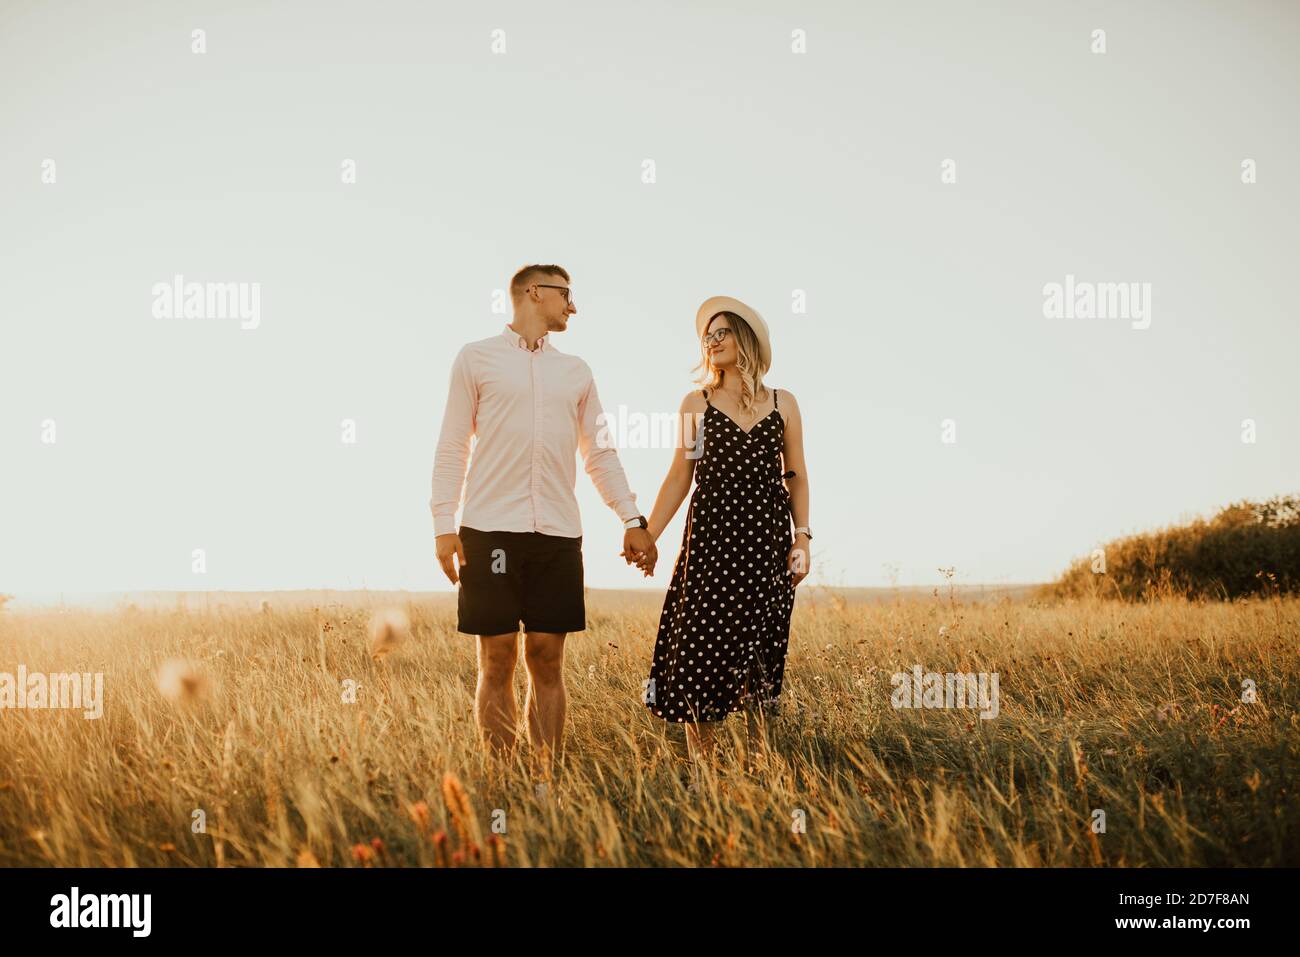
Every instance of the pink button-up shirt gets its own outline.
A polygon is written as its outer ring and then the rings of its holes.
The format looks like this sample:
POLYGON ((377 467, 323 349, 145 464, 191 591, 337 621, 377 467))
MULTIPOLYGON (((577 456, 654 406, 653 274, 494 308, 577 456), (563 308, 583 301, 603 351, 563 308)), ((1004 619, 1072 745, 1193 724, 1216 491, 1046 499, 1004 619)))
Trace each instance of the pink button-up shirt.
POLYGON ((599 447, 597 437, 602 411, 591 369, 583 359, 558 351, 544 335, 535 350, 507 324, 501 334, 464 345, 453 362, 449 392, 433 467, 431 507, 437 536, 457 531, 455 516, 464 484, 463 525, 484 531, 538 532, 567 537, 581 536, 582 528, 575 494, 575 450, 581 450, 587 471, 605 502, 625 521, 639 514, 614 447, 599 447))

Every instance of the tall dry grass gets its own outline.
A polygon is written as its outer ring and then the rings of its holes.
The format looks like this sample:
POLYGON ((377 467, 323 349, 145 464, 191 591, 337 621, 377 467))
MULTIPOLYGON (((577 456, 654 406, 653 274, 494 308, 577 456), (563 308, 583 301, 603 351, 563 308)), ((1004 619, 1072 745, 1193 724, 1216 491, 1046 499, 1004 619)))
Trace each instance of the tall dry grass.
POLYGON ((751 743, 735 717, 715 773, 689 792, 681 730, 651 717, 639 702, 657 622, 652 611, 589 612, 589 631, 570 637, 567 660, 570 715, 564 771, 544 794, 532 787, 522 750, 512 767, 483 762, 473 716, 474 651, 447 608, 411 605, 408 637, 377 656, 365 612, 340 608, 304 611, 53 613, 0 615, 0 670, 104 672, 107 701, 99 721, 66 711, 0 711, 0 864, 110 866, 598 865, 1171 866, 1300 864, 1300 658, 1300 602, 1290 598, 1238 603, 993 603, 974 606, 939 598, 870 606, 801 602, 796 611, 782 713, 751 743), (889 676, 916 664, 932 671, 999 672, 1002 711, 990 722, 964 710, 894 710, 889 676), (343 703, 342 681, 360 682, 356 704, 343 703), (1094 808, 1106 812, 1105 834, 1090 830, 1094 808), (1259 689, 1256 704, 1240 701, 1247 678, 1259 689), (205 815, 206 831, 193 832, 196 809, 205 815), (159 691, 160 670, 173 693, 159 691))

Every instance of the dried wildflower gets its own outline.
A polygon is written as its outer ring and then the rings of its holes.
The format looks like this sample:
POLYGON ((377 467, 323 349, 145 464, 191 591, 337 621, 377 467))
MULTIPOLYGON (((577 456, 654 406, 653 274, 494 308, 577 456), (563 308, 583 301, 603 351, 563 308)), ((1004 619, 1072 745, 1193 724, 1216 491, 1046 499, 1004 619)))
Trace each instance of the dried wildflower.
POLYGON ((432 836, 431 841, 434 847, 435 859, 435 866, 442 867, 450 867, 448 851, 448 836, 445 831, 439 830, 432 836))
POLYGON ((471 815, 470 805, 465 791, 458 778, 450 772, 444 774, 443 785, 444 799, 461 844, 467 843, 469 839, 467 824, 471 815))
POLYGON ((209 684, 206 674, 194 663, 183 659, 169 659, 159 667, 156 677, 156 683, 159 691, 165 699, 175 704, 188 705, 197 703, 204 698, 208 690, 209 684))
POLYGON ((496 867, 506 867, 506 847, 504 839, 498 834, 493 833, 489 840, 493 853, 493 861, 496 867))
POLYGON ((406 641, 410 633, 409 619, 405 612, 399 609, 389 609, 379 611, 371 617, 368 628, 369 651, 374 659, 379 660, 396 650, 406 641))
POLYGON ((408 814, 414 822, 421 833, 427 832, 430 822, 430 812, 427 803, 422 800, 411 805, 408 809, 408 814))

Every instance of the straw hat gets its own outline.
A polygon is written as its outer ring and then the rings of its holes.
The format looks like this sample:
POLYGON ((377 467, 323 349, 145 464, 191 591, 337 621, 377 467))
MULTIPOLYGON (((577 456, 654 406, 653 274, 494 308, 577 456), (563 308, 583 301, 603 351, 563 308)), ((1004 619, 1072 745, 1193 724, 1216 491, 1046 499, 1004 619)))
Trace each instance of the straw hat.
POLYGON ((715 296, 708 299, 699 307, 696 320, 697 337, 702 337, 709 321, 719 313, 728 312, 738 316, 750 327, 759 343, 760 361, 765 370, 771 367, 771 347, 768 327, 765 321, 758 312, 740 300, 727 296, 715 296))

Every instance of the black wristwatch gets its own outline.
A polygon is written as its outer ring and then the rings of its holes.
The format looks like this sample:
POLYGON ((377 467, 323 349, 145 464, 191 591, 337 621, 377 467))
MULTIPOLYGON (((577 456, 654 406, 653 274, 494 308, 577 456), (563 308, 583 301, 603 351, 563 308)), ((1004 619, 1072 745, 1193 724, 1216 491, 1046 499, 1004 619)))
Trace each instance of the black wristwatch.
POLYGON ((648 523, 645 517, 641 515, 637 516, 624 522, 623 525, 625 529, 630 530, 637 527, 644 529, 648 527, 648 523))

